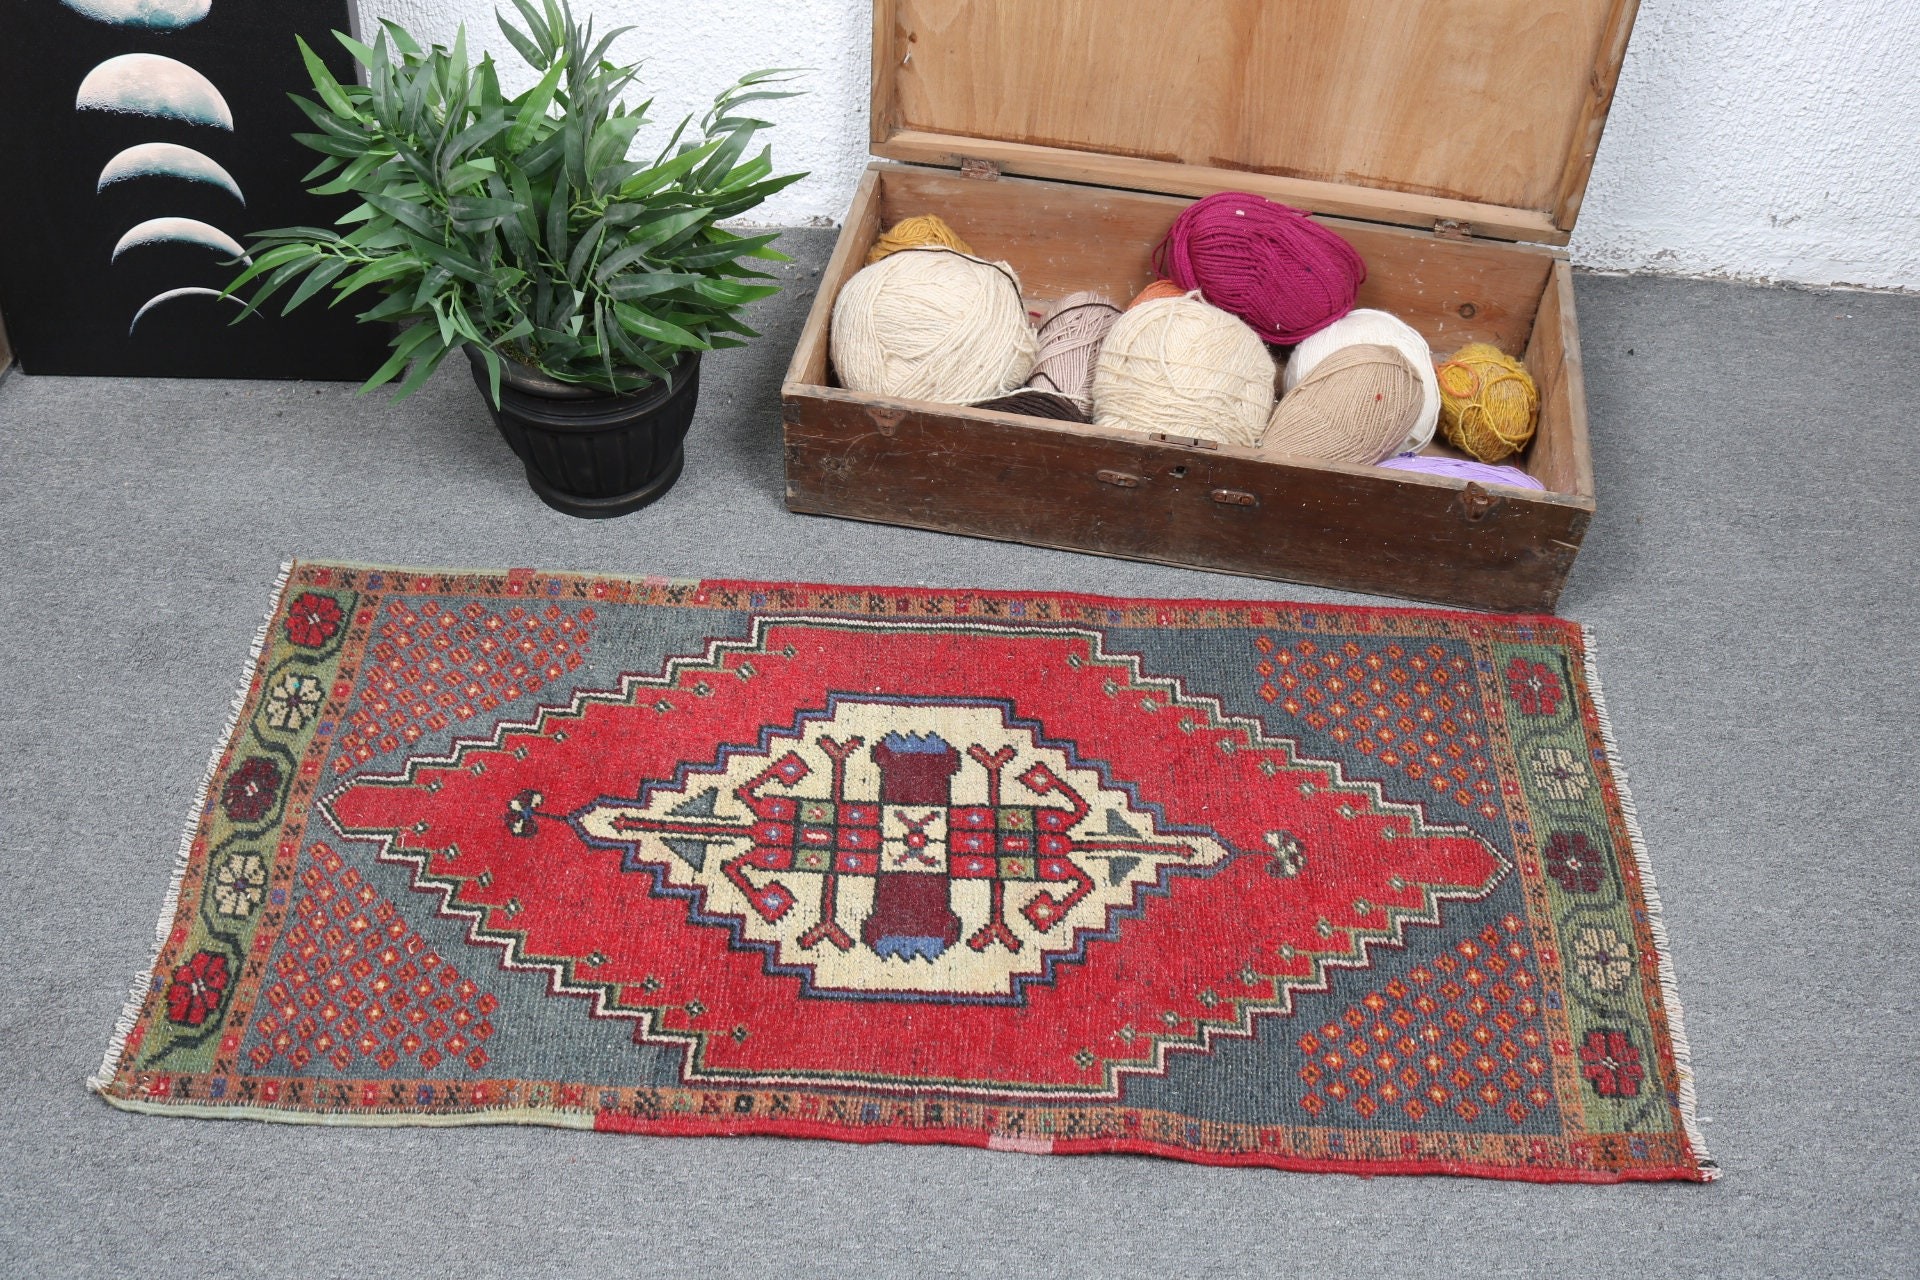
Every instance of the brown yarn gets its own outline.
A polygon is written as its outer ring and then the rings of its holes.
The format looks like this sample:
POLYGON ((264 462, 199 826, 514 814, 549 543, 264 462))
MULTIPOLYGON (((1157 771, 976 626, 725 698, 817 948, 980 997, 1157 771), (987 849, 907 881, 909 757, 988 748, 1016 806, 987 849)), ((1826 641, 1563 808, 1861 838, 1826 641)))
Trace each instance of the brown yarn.
POLYGON ((1056 392, 1073 400, 1084 409, 1091 404, 1091 385, 1100 347, 1122 311, 1103 296, 1092 292, 1077 292, 1060 301, 1046 316, 1039 328, 1039 352, 1034 371, 1026 385, 1039 391, 1056 392))
POLYGON ((973 257, 974 252, 949 224, 936 215, 919 215, 903 219, 883 234, 869 250, 866 261, 870 265, 904 249, 930 246, 945 247, 973 257))
POLYGON ((1163 298, 1183 297, 1188 292, 1170 280, 1156 279, 1131 300, 1126 309, 1130 310, 1147 302, 1163 298))
POLYGON ((1326 358, 1278 405, 1261 440, 1262 449, 1296 457, 1371 465, 1395 453, 1406 439, 1421 411, 1423 386, 1415 368, 1400 351, 1384 345, 1362 344, 1342 348, 1326 358))
POLYGON ((1085 424, 1092 420, 1087 408, 1065 395, 1053 391, 1029 389, 977 403, 975 407, 1060 421, 1066 421, 1085 424))

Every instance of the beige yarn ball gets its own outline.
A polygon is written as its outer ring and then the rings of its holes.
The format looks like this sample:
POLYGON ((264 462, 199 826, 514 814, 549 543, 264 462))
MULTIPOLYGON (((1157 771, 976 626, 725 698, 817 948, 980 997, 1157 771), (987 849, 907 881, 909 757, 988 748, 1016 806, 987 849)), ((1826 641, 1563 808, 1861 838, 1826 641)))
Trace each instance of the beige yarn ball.
POLYGON ((1094 419, 1099 426, 1214 440, 1235 445, 1254 445, 1260 438, 1274 407, 1275 366, 1266 346, 1244 321, 1201 300, 1197 292, 1182 297, 1155 299, 1133 307, 1116 320, 1103 345, 1093 379, 1094 419))
POLYGON ((939 247, 901 249, 855 274, 836 299, 831 321, 831 357, 842 384, 855 392, 952 404, 965 404, 1005 395, 1024 385, 1036 360, 1037 340, 1023 303, 1018 279, 1010 267, 939 247))
POLYGON ((1441 399, 1432 353, 1426 340, 1413 328, 1388 312, 1371 309, 1358 309, 1299 343, 1288 360, 1283 376, 1283 391, 1292 392, 1322 361, 1340 349, 1357 345, 1388 345, 1400 351, 1416 371, 1421 383, 1421 409, 1399 452, 1417 452, 1433 440, 1441 411, 1441 399))
POLYGON ((1261 443, 1262 451, 1309 459, 1371 465, 1397 453, 1422 407, 1422 387, 1413 364, 1395 347, 1378 344, 1362 344, 1343 348, 1322 361, 1305 380, 1283 397, 1261 443))

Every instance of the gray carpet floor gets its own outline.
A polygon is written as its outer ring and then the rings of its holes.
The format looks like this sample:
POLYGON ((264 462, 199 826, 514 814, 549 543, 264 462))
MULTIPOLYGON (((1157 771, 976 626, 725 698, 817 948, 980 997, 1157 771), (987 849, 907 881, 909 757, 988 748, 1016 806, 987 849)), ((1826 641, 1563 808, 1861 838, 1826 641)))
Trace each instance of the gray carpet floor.
POLYGON ((788 514, 782 509, 776 390, 830 236, 796 232, 790 290, 761 311, 766 340, 709 361, 685 479, 658 507, 618 522, 575 522, 537 504, 460 368, 399 407, 336 385, 7 378, 0 386, 0 858, 0 1274, 16 1276, 1148 1275, 1912 1276, 1919 1269, 1916 1000, 1916 603, 1920 298, 1753 289, 1711 284, 1582 276, 1578 284, 1601 505, 1561 609, 1596 629, 1612 715, 1660 880, 1699 1077, 1704 1131, 1725 1176, 1712 1186, 1551 1187, 1444 1178, 1361 1178, 1210 1169, 1145 1158, 1040 1158, 966 1150, 771 1140, 659 1140, 504 1127, 370 1131, 151 1118, 120 1113, 86 1092, 132 971, 146 958, 175 841, 279 562, 291 556, 421 565, 507 566, 1199 596, 1336 598, 1320 591, 788 514))

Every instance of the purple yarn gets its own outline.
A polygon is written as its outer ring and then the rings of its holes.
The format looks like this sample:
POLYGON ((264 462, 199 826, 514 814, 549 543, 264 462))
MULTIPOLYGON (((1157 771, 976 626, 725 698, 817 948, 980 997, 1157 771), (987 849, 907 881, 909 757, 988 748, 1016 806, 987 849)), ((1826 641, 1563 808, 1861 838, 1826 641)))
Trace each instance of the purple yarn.
POLYGON ((1543 491, 1546 485, 1529 474, 1515 467, 1482 463, 1468 460, 1426 455, 1402 454, 1376 464, 1384 468, 1403 470, 1543 491))

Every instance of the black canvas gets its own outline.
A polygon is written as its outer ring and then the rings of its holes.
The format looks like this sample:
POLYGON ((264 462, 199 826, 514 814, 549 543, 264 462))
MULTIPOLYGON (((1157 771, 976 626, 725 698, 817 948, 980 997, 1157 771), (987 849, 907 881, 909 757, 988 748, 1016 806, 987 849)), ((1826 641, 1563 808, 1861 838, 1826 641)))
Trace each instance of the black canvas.
POLYGON ((373 303, 374 293, 334 310, 312 305, 284 318, 269 312, 233 325, 242 308, 215 295, 239 270, 228 263, 249 232, 293 224, 327 225, 348 206, 306 195, 300 180, 319 158, 290 137, 311 127, 286 95, 311 89, 294 38, 303 35, 342 81, 354 76, 350 58, 329 32, 352 29, 351 0, 24 0, 8 4, 0 45, 0 103, 10 124, 3 143, 8 179, 0 185, 0 311, 23 369, 36 374, 359 379, 384 359, 386 331, 354 323, 351 311, 373 303))

